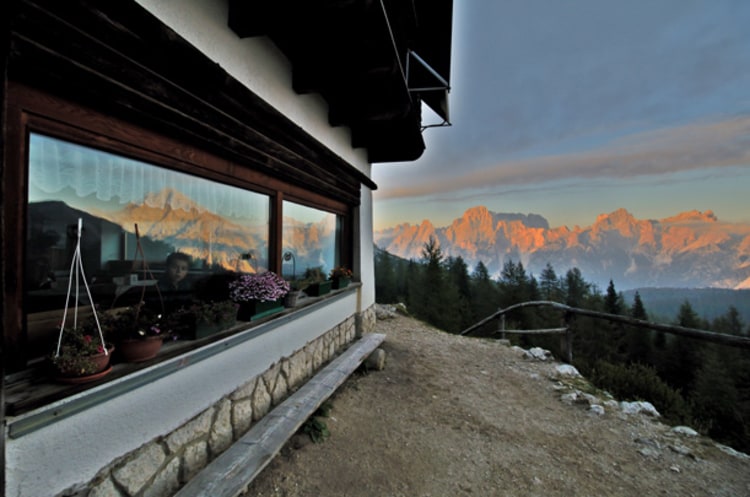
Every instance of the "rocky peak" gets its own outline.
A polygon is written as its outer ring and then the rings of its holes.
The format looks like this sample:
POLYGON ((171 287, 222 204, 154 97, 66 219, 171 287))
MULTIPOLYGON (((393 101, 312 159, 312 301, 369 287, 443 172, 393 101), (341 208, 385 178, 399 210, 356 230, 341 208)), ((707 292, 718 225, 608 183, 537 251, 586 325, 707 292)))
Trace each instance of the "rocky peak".
POLYGON ((661 220, 662 223, 667 224, 692 223, 695 222, 714 223, 718 222, 718 219, 711 209, 704 212, 701 212, 697 210, 692 210, 676 214, 678 215, 661 220))

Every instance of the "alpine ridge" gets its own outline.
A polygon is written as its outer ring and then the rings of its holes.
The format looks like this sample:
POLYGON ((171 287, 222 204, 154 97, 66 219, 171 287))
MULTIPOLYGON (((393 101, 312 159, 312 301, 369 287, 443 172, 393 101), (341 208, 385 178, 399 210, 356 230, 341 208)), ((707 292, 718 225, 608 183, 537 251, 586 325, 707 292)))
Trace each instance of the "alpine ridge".
POLYGON ((659 220, 636 218, 624 208, 598 215, 591 226, 569 228, 565 226, 551 228, 545 218, 537 214, 495 213, 480 205, 467 210, 447 227, 435 227, 428 219, 416 225, 407 223, 375 232, 375 244, 380 248, 400 257, 419 260, 425 243, 433 236, 437 241, 446 257, 462 257, 471 268, 481 261, 497 277, 506 261, 522 262, 527 271, 539 275, 549 262, 560 276, 577 266, 588 279, 604 288, 611 278, 622 289, 645 287, 695 287, 750 288, 750 225, 721 222, 712 211, 689 211, 659 220))

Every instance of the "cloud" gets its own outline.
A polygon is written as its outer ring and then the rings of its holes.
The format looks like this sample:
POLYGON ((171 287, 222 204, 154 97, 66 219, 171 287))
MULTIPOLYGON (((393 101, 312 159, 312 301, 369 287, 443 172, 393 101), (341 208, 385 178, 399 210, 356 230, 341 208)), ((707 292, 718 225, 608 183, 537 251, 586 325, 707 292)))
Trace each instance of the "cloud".
POLYGON ((716 169, 744 164, 750 165, 750 116, 739 116, 721 121, 696 123, 638 133, 618 138, 605 145, 583 152, 553 155, 500 162, 494 166, 448 178, 433 179, 422 177, 414 184, 403 184, 403 177, 398 179, 400 184, 388 184, 387 180, 381 182, 381 188, 376 193, 378 199, 417 197, 470 189, 481 190, 498 187, 539 185, 543 183, 576 179, 590 180, 603 179, 627 179, 639 177, 653 177, 653 179, 673 173, 706 169, 716 169))

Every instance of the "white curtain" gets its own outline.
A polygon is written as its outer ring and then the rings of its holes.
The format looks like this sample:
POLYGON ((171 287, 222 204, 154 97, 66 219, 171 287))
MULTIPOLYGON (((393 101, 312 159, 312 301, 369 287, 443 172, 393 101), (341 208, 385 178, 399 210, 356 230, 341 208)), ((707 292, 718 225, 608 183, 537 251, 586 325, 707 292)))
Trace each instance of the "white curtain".
POLYGON ((95 194, 96 198, 104 202, 116 201, 121 204, 147 205, 154 208, 164 208, 168 206, 174 209, 208 211, 231 217, 268 219, 268 197, 231 186, 173 171, 135 160, 33 133, 30 138, 29 167, 29 180, 32 186, 51 197, 69 187, 79 198, 95 194))

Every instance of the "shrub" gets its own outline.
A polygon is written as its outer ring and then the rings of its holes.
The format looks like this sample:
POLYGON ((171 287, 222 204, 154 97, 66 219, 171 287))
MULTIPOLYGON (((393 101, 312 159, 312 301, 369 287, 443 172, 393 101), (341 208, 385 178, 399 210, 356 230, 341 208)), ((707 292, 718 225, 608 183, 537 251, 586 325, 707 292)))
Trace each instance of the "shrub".
POLYGON ((690 423, 690 415, 688 405, 677 390, 673 389, 663 381, 652 367, 639 364, 624 365, 598 361, 590 373, 590 379, 597 387, 607 390, 617 398, 625 400, 643 400, 652 403, 661 414, 667 422, 678 424, 690 423))

